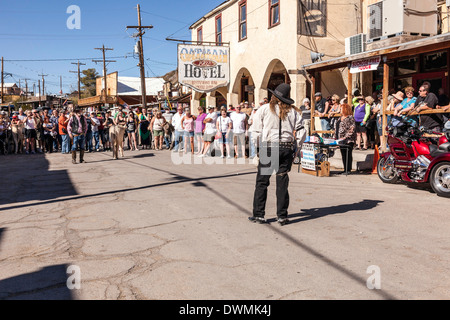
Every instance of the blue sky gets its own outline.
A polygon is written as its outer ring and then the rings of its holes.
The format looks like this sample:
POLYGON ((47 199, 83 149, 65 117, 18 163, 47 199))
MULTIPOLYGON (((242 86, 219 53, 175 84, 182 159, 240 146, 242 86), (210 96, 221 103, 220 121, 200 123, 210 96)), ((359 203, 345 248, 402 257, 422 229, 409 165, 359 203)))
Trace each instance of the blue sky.
POLYGON ((60 86, 60 76, 62 76, 63 92, 67 93, 77 89, 77 75, 68 71, 76 71, 76 66, 70 63, 79 60, 87 65, 81 68, 95 68, 100 75, 103 71, 103 65, 92 62, 92 58, 101 58, 101 51, 93 49, 103 46, 115 49, 107 52, 107 58, 118 61, 107 66, 108 72, 118 71, 121 76, 139 76, 138 60, 133 57, 133 49, 136 40, 131 36, 137 31, 132 29, 126 30, 126 25, 137 25, 137 4, 140 3, 142 25, 153 25, 154 29, 148 30, 144 37, 144 53, 146 61, 146 75, 150 77, 163 75, 176 68, 177 43, 164 40, 168 37, 179 39, 190 39, 189 26, 225 0, 180 0, 164 1, 148 0, 144 1, 132 0, 109 1, 103 0, 69 0, 32 0, 12 1, 0 0, 0 54, 5 60, 4 64, 5 72, 12 73, 14 77, 7 77, 4 82, 23 82, 27 78, 30 91, 40 78, 39 74, 48 74, 45 78, 45 93, 58 93, 60 86), (69 29, 66 24, 72 14, 67 13, 67 8, 72 5, 77 5, 80 9, 81 30, 69 29), (51 60, 68 59, 61 61, 16 61, 19 60, 51 60))

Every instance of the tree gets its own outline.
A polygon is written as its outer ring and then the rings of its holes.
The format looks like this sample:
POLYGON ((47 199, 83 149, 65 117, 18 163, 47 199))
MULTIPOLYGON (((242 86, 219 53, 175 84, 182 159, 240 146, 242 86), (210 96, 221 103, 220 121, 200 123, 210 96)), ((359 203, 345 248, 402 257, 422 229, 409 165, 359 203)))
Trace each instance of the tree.
POLYGON ((80 80, 83 85, 82 90, 85 95, 90 96, 95 96, 96 94, 96 79, 99 75, 95 69, 93 68, 88 68, 90 69, 83 70, 82 73, 84 76, 81 77, 80 80))

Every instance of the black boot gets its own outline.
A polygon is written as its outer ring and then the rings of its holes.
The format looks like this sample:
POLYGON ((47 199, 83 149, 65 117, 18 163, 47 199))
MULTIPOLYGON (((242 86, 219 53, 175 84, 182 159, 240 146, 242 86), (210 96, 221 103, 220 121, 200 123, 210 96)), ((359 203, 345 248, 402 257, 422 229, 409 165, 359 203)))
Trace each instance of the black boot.
POLYGON ((86 151, 82 150, 80 152, 80 163, 85 163, 84 158, 84 152, 86 151))
POLYGON ((72 151, 72 163, 74 164, 78 163, 76 161, 76 151, 72 151))

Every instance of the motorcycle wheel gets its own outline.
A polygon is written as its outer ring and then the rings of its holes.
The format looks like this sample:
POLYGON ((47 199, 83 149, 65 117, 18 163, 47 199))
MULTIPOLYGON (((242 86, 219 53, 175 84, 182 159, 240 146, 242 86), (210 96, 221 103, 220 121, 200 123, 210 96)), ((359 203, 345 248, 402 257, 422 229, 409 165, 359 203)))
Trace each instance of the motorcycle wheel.
POLYGON ((450 198, 450 162, 440 162, 432 169, 429 180, 432 188, 438 196, 450 198))
POLYGON ((380 158, 377 164, 377 172, 378 176, 383 183, 387 183, 392 184, 396 183, 399 179, 399 178, 393 169, 393 166, 390 164, 386 164, 386 159, 384 158, 380 158))

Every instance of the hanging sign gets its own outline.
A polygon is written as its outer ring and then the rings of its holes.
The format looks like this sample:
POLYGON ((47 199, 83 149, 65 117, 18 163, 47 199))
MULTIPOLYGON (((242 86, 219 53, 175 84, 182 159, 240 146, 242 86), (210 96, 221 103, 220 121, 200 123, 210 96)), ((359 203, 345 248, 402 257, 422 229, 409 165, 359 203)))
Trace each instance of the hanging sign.
POLYGON ((178 44, 178 82, 198 92, 204 93, 211 92, 221 87, 227 86, 230 81, 229 47, 221 46, 214 46, 178 44))
POLYGON ((377 57, 370 58, 354 61, 352 61, 351 66, 350 72, 353 74, 356 73, 368 71, 376 71, 381 61, 381 57, 379 56, 377 57))

